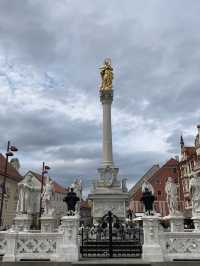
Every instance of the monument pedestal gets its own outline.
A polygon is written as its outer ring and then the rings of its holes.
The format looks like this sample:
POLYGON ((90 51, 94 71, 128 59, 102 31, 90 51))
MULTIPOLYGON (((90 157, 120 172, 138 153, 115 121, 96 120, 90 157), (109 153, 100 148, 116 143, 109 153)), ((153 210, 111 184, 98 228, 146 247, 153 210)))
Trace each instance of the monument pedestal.
POLYGON ((58 252, 56 261, 74 262, 79 260, 79 244, 78 237, 79 223, 80 219, 79 215, 74 215, 76 216, 66 216, 62 217, 61 222, 61 224, 59 228, 59 232, 62 232, 63 236, 58 246, 58 252))
POLYGON ((170 216, 170 224, 171 232, 184 232, 184 217, 180 215, 181 216, 170 216))
POLYGON ((173 232, 183 232, 184 230, 184 218, 182 214, 181 216, 181 213, 176 214, 178 215, 173 214, 175 215, 169 215, 163 218, 164 220, 168 220, 170 223, 170 231, 173 232))
POLYGON ((143 251, 142 258, 146 261, 151 261, 155 262, 164 261, 163 256, 161 248, 159 241, 159 222, 160 218, 159 217, 151 216, 143 216, 142 219, 143 221, 144 237, 143 251))
POLYGON ((100 194, 100 192, 92 194, 89 194, 88 198, 93 201, 92 207, 92 211, 93 223, 98 223, 98 222, 104 215, 110 211, 119 218, 124 219, 125 219, 126 215, 126 203, 128 200, 128 193, 118 192, 112 190, 107 189, 109 190, 104 189, 100 194))
POLYGON ((56 223, 56 219, 54 217, 50 216, 43 216, 40 218, 41 226, 41 232, 53 232, 55 228, 56 223))
POLYGON ((195 230, 196 232, 200 232, 200 217, 192 217, 193 222, 194 224, 195 230))
POLYGON ((29 214, 21 214, 17 215, 14 219, 14 230, 19 231, 26 231, 30 230, 30 229, 32 222, 32 216, 29 214))

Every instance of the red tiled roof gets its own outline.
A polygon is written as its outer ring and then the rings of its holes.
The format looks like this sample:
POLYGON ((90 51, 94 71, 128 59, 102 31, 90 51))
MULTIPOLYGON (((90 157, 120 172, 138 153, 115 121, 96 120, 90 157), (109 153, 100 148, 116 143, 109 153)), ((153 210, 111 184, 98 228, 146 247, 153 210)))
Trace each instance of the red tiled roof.
POLYGON ((172 158, 166 162, 162 167, 176 167, 174 166, 178 165, 178 161, 175 159, 172 158))
MULTIPOLYGON (((56 182, 54 181, 50 178, 52 180, 55 192, 64 193, 66 193, 66 189, 60 185, 56 182)), ((31 171, 30 171, 41 183, 42 181, 42 176, 39 174, 35 172, 31 171)), ((46 178, 44 178, 44 185, 46 181, 46 178)))
MULTIPOLYGON (((19 172, 8 162, 7 175, 8 178, 13 179, 18 182, 22 180, 23 179, 23 175, 22 177, 19 172)), ((5 169, 6 159, 0 152, 0 175, 4 176, 5 169)))
POLYGON ((164 171, 168 170, 165 168, 171 167, 169 168, 174 168, 178 166, 178 161, 172 158, 169 160, 162 166, 160 167, 162 168, 158 169, 158 171, 154 173, 148 181, 151 183, 155 178, 159 177, 159 178, 163 176, 164 171))

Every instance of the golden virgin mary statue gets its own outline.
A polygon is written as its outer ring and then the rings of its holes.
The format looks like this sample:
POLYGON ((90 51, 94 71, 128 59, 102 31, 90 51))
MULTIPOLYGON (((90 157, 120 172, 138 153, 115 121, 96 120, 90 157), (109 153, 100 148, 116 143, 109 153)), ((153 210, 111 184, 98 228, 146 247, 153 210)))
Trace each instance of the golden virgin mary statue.
POLYGON ((100 85, 100 90, 112 90, 113 71, 113 69, 111 65, 111 59, 108 58, 104 60, 104 65, 100 67, 100 73, 102 80, 101 87, 100 85))

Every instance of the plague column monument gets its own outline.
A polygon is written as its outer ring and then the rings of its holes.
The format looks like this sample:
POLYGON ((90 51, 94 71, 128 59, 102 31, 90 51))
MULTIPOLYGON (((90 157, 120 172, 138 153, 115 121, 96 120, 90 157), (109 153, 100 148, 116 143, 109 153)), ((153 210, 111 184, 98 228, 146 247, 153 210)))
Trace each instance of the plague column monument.
POLYGON ((103 126, 102 124, 103 132, 102 155, 102 166, 98 169, 99 177, 93 181, 93 190, 89 197, 92 201, 92 210, 93 222, 95 223, 105 214, 109 211, 112 211, 117 217, 125 219, 126 213, 126 202, 128 199, 128 195, 126 186, 125 182, 126 180, 124 177, 123 181, 119 180, 117 176, 119 169, 115 166, 113 161, 112 142, 112 136, 111 113, 111 106, 113 99, 113 90, 112 86, 113 74, 113 70, 110 59, 106 59, 103 66, 99 68, 102 81, 100 88, 100 100, 102 104, 103 112, 103 126))

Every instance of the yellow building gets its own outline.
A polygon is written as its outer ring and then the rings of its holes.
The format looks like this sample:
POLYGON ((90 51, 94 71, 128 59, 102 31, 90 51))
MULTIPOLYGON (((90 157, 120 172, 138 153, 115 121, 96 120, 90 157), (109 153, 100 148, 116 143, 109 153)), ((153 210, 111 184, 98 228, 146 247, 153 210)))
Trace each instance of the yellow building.
MULTIPOLYGON (((13 224, 13 220, 15 216, 16 207, 18 198, 18 182, 20 182, 23 178, 19 173, 17 169, 17 166, 16 168, 10 163, 8 163, 7 177, 6 180, 6 193, 4 197, 3 211, 2 216, 2 228, 9 227, 13 224)), ((3 183, 5 168, 6 159, 1 153, 0 155, 0 189, 2 188, 1 184, 3 183)), ((1 189, 0 190, 0 202, 1 200, 1 189)))

